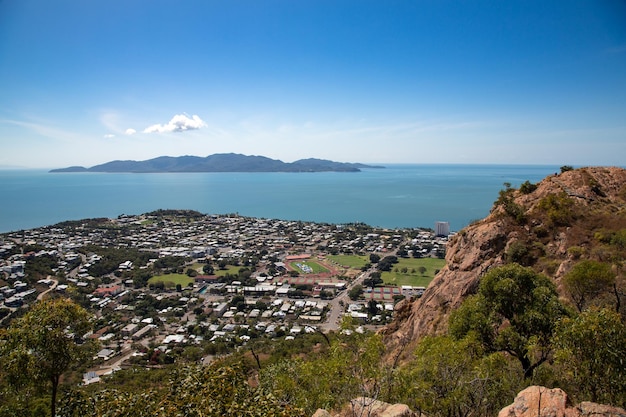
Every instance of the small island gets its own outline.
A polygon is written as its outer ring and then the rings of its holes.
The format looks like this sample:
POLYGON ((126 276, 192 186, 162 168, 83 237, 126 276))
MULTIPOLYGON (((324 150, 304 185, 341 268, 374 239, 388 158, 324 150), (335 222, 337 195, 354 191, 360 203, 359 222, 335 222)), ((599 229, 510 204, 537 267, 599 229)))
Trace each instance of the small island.
POLYGON ((85 172, 132 173, 162 173, 217 172, 358 172, 365 168, 385 168, 381 166, 372 166, 359 163, 345 163, 313 158, 303 159, 290 163, 262 156, 256 156, 229 153, 225 154, 214 154, 206 157, 190 156, 183 156, 177 157, 163 156, 143 161, 119 160, 109 162, 88 168, 77 166, 51 170, 52 173, 85 172))

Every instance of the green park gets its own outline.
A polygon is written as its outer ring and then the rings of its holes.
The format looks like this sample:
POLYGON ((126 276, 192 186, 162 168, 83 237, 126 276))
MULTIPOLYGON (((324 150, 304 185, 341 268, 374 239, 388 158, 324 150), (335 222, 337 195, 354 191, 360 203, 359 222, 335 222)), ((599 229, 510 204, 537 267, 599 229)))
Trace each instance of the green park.
POLYGON ((336 264, 344 268, 360 269, 366 265, 370 262, 368 257, 363 255, 328 255, 327 259, 336 264))
POLYGON ((416 287, 426 287, 432 280, 438 271, 442 269, 445 265, 445 260, 437 258, 398 258, 398 263, 394 264, 391 270, 382 273, 381 277, 384 283, 397 286, 408 285, 416 287))
POLYGON ((193 284, 194 279, 185 274, 166 274, 162 275, 154 276, 148 280, 148 285, 154 285, 162 281, 166 288, 174 288, 178 283, 183 288, 193 284))

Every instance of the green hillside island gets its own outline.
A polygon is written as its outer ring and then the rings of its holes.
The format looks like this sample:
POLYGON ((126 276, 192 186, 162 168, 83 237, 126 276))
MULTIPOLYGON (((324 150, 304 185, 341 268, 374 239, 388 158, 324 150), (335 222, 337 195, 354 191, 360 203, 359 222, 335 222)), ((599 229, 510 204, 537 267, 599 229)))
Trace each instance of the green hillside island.
MULTIPOLYGON (((118 296, 120 301, 98 308, 98 316, 87 321, 83 311, 95 310, 92 292, 68 284, 64 291, 53 291, 41 298, 69 300, 71 314, 55 328, 56 307, 40 301, 37 309, 23 309, 4 324, 0 337, 0 415, 45 415, 51 398, 57 397, 56 415, 65 416, 311 416, 320 408, 342 417, 354 415, 349 402, 360 396, 406 406, 415 412, 434 417, 495 416, 528 386, 559 387, 566 391, 573 404, 590 401, 626 408, 626 170, 615 168, 565 168, 537 184, 525 183, 518 189, 505 184, 489 216, 460 231, 446 243, 445 265, 434 251, 419 259, 408 254, 426 254, 416 247, 425 230, 379 230, 360 224, 344 225, 339 235, 332 224, 298 229, 327 236, 310 246, 312 236, 289 234, 285 222, 264 219, 262 224, 270 229, 251 237, 260 223, 251 218, 206 216, 193 212, 161 211, 126 219, 100 219, 64 224, 63 233, 88 236, 90 241, 64 271, 50 273, 53 256, 21 234, 25 246, 13 246, 5 257, 23 253, 41 253, 26 261, 25 272, 43 289, 45 275, 65 284, 67 271, 79 268, 82 256, 100 268, 93 285, 111 290, 120 279, 137 288, 118 296), (379 288, 403 275, 428 277, 440 269, 421 296, 415 294, 396 302, 393 321, 379 329, 348 314, 338 316, 336 327, 325 332, 321 323, 298 324, 288 307, 321 301, 315 298, 290 299, 286 292, 273 312, 283 309, 283 315, 264 315, 276 299, 241 293, 236 284, 283 287, 318 275, 345 280, 348 286, 323 303, 348 306, 361 303, 370 316, 382 316, 381 303, 363 291, 352 301, 347 296, 356 286, 379 288), (172 241, 164 241, 169 255, 158 258, 155 250, 137 250, 121 245, 99 248, 96 239, 148 242, 141 227, 152 228, 156 237, 164 227, 189 239, 196 228, 203 236, 214 232, 226 250, 198 259, 183 259, 172 241), (51 368, 30 353, 49 351, 45 328, 54 329, 59 340, 76 348, 63 364, 61 384, 46 382, 42 372, 51 368), (80 376, 107 361, 100 355, 129 355, 125 366, 109 375, 96 375, 101 382, 79 386, 80 376), (149 278, 168 276, 195 279, 191 287, 149 289, 149 278), (139 344, 131 331, 139 318, 144 319, 150 335, 139 344), (383 252, 367 252, 373 235, 390 246, 383 252), (286 248, 282 259, 266 246, 274 237, 286 248), (65 334, 70 324, 88 336, 85 326, 93 326, 94 337, 65 334), (155 336, 165 326, 177 329, 166 341, 155 336), (211 302, 186 304, 203 297, 207 300, 228 300, 221 305, 211 302), (226 237, 243 236, 236 251, 226 237), (112 326, 120 316, 137 318, 112 326), (107 344, 108 334, 120 335, 114 344, 107 344), (426 317, 433 327, 415 325, 426 317), (59 385, 58 395, 50 395, 50 388, 59 385), (122 261, 134 268, 120 271, 122 261), (272 322, 272 337, 265 335, 272 322), (96 362, 84 359, 89 352, 96 362)), ((48 231, 39 229, 35 235, 41 241, 48 231)), ((58 224, 48 232, 60 236, 58 224)), ((298 291, 309 294, 306 283, 298 291)), ((51 362, 56 355, 40 356, 51 362)))
POLYGON ((127 160, 123 161, 113 161, 87 168, 79 166, 51 170, 52 173, 75 172, 146 173, 206 172, 358 172, 364 168, 372 169, 384 167, 367 165, 359 163, 345 163, 313 158, 299 160, 289 163, 261 156, 256 156, 228 153, 226 154, 214 154, 206 157, 190 156, 183 156, 177 157, 163 156, 148 160, 140 161, 127 160))

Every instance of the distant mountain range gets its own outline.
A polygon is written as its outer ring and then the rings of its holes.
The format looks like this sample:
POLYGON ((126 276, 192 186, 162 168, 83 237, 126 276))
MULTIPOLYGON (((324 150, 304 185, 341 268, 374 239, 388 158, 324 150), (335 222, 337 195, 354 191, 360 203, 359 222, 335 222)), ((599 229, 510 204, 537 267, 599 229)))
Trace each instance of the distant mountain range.
POLYGON ((75 166, 50 170, 54 173, 65 172, 98 172, 121 173, 171 173, 194 172, 358 172, 363 168, 385 168, 380 166, 372 166, 359 163, 344 163, 312 158, 299 160, 291 163, 287 163, 262 156, 251 156, 239 154, 230 153, 226 154, 214 154, 206 157, 190 156, 171 157, 163 156, 143 161, 128 160, 124 161, 113 161, 87 168, 80 166, 75 166))

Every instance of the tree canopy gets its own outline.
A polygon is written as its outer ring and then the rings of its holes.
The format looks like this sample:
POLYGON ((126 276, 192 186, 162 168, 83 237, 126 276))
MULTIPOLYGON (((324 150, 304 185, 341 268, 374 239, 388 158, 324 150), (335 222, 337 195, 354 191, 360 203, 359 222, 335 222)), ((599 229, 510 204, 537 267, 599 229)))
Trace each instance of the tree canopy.
POLYGON ((392 400, 405 403, 415 410, 420 410, 430 416, 466 417, 471 415, 480 416, 493 416, 513 398, 521 386, 522 372, 513 360, 500 353, 485 354, 483 346, 472 337, 456 340, 448 336, 429 336, 422 340, 416 350, 414 359, 399 370, 392 400))
POLYGON ((57 390, 61 376, 73 365, 82 363, 91 358, 96 346, 83 338, 91 329, 90 313, 65 297, 37 302, 23 317, 12 322, 10 326, 0 334, 0 361, 3 371, 10 385, 18 389, 26 387, 32 384, 51 387, 51 416, 55 415, 57 390))
POLYGON ((566 308, 560 303, 554 284, 545 276, 531 270, 514 263, 490 270, 482 279, 477 294, 468 298, 450 317, 450 334, 459 340, 471 333, 480 340, 488 352, 504 351, 520 360, 526 377, 531 377, 535 369, 547 359, 550 349, 550 341, 557 321, 567 314, 566 308))
POLYGON ((611 288, 615 282, 616 277, 609 264, 591 260, 582 260, 575 265, 570 272, 565 275, 563 279, 563 283, 566 290, 569 294, 580 313, 593 298, 597 297, 601 293, 611 288))
POLYGON ((626 407, 626 348, 626 328, 618 313, 607 309, 590 309, 583 312, 575 318, 565 318, 559 323, 554 341, 556 348, 555 357, 571 385, 567 391, 578 393, 582 398, 597 402, 599 401, 626 407))

